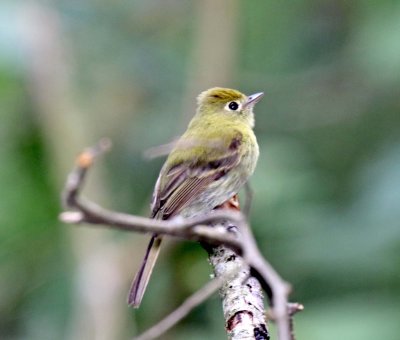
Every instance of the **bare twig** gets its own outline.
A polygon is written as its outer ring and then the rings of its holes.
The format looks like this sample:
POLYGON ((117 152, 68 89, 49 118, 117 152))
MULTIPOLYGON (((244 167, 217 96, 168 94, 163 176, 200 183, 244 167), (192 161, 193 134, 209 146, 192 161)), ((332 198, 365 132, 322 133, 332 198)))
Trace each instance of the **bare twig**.
POLYGON ((176 138, 169 143, 164 144, 152 147, 146 150, 143 154, 144 158, 149 159, 153 159, 158 157, 167 156, 173 149, 177 147, 182 150, 189 149, 198 146, 203 146, 201 147, 207 146, 210 148, 223 150, 224 146, 219 139, 211 139, 185 138, 184 140, 176 138))
POLYGON ((107 225, 112 228, 138 232, 163 234, 202 242, 213 246, 224 245, 232 249, 236 254, 241 255, 259 280, 264 289, 272 295, 272 309, 270 314, 276 323, 280 340, 291 340, 291 332, 287 298, 291 287, 282 279, 268 262, 264 259, 259 250, 249 227, 243 214, 235 211, 218 210, 206 215, 186 219, 179 217, 165 221, 152 219, 110 211, 103 208, 94 203, 79 197, 79 193, 82 188, 86 174, 96 157, 110 147, 110 141, 102 140, 99 144, 86 150, 78 157, 76 168, 69 174, 63 195, 63 202, 66 208, 75 210, 65 212, 60 215, 60 219, 67 223, 86 223, 98 225, 107 225), (212 228, 205 225, 228 220, 240 230, 241 237, 237 239, 229 233, 216 228, 212 228))
POLYGON ((304 310, 304 306, 302 304, 296 303, 289 303, 288 306, 289 323, 290 329, 291 340, 296 340, 295 334, 294 331, 294 324, 293 317, 295 314, 304 310))
POLYGON ((177 137, 174 140, 168 143, 148 148, 148 149, 143 152, 143 157, 150 160, 156 158, 168 155, 173 149, 176 145, 178 141, 177 137))
POLYGON ((153 339, 159 337, 185 317, 191 310, 206 300, 220 288, 223 282, 223 278, 217 278, 207 283, 199 290, 192 295, 183 302, 184 303, 171 313, 165 318, 140 335, 134 338, 134 340, 148 340, 153 339))

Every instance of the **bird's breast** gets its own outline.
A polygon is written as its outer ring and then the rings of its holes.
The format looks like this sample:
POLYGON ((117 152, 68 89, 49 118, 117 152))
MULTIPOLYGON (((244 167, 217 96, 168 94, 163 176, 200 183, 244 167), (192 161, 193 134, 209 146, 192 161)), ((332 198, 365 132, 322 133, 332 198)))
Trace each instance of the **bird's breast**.
POLYGON ((243 137, 240 151, 241 157, 237 165, 228 172, 217 179, 205 188, 205 190, 199 194, 199 196, 183 209, 180 214, 185 217, 191 217, 209 212, 216 207, 224 203, 239 192, 239 191, 253 173, 256 165, 259 154, 259 148, 255 137, 251 130, 251 135, 243 137))

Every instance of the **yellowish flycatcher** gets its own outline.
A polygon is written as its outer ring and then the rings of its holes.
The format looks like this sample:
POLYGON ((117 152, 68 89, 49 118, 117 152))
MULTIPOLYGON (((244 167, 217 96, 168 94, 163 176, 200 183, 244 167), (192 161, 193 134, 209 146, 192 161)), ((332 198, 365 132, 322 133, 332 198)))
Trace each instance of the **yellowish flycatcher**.
MULTIPOLYGON (((254 123, 253 107, 262 98, 263 92, 247 96, 236 90, 224 88, 212 88, 201 93, 198 97, 198 105, 197 110, 186 131, 181 137, 171 152, 162 168, 154 189, 151 218, 166 220, 178 215, 185 217, 193 217, 197 215, 208 213, 234 196, 254 171, 259 154, 259 148, 253 131, 254 123)), ((132 284, 128 299, 128 303, 134 307, 139 307, 160 249, 162 237, 158 235, 153 235, 148 246, 143 262, 132 284)))

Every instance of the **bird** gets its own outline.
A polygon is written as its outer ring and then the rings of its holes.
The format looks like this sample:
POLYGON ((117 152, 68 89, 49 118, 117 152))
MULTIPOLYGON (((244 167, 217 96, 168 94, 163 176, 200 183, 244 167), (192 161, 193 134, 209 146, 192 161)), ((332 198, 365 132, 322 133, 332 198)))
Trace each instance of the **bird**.
MULTIPOLYGON (((255 122, 253 110, 254 106, 265 94, 261 92, 248 96, 234 89, 215 87, 202 92, 197 98, 197 110, 184 133, 175 144, 162 167, 155 185, 151 206, 151 218, 165 220, 171 219, 177 216, 188 218, 209 213, 215 208, 223 204, 236 194, 254 172, 259 155, 259 147, 253 130, 255 122)), ((132 283, 128 298, 128 304, 135 308, 139 307, 159 253, 162 240, 162 235, 153 234, 151 238, 142 263, 132 283)))

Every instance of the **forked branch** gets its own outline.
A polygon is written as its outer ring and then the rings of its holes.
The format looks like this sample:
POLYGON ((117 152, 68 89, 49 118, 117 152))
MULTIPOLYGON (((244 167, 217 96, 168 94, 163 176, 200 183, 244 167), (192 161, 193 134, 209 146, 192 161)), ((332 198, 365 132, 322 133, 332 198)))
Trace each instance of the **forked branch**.
MULTIPOLYGON (((98 144, 85 150, 78 156, 75 167, 68 176, 63 193, 63 203, 66 211, 60 214, 60 220, 66 223, 73 224, 86 223, 92 225, 104 226, 109 228, 144 233, 154 233, 172 236, 194 241, 200 241, 211 246, 223 245, 231 249, 237 254, 241 255, 270 297, 271 308, 269 314, 277 325, 279 340, 291 340, 293 331, 291 317, 296 312, 302 310, 302 305, 288 304, 288 296, 290 292, 290 285, 281 278, 274 269, 264 258, 260 252, 244 215, 239 212, 227 210, 217 210, 207 215, 184 219, 180 217, 165 221, 146 218, 108 210, 80 196, 87 173, 97 157, 111 148, 111 142, 107 139, 102 139, 98 144), (208 224, 228 221, 237 227, 240 232, 241 237, 237 238, 230 233, 216 228, 210 228, 208 224)), ((185 309, 183 314, 174 312, 170 315, 179 315, 178 319, 171 317, 172 325, 197 304, 203 301, 210 294, 203 294, 203 299, 195 299, 196 304, 189 300, 189 307, 185 309)))

